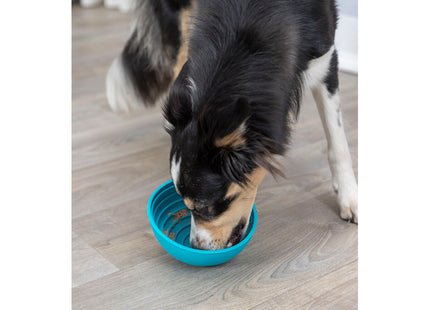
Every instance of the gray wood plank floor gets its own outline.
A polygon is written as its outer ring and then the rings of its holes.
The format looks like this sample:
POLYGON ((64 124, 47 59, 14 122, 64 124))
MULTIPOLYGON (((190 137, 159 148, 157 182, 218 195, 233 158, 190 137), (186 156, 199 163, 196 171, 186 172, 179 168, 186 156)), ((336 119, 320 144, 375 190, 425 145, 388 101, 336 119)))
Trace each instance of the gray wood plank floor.
MULTIPOLYGON (((120 52, 129 32, 130 16, 106 8, 84 9, 74 6, 72 30, 73 56, 72 62, 73 186, 73 244, 73 290, 72 297, 74 309, 344 309, 357 309, 357 225, 346 223, 339 218, 335 199, 331 186, 325 138, 315 105, 308 93, 305 97, 300 117, 295 127, 294 139, 288 154, 280 159, 288 179, 275 179, 269 176, 263 181, 255 202, 259 210, 259 222, 255 235, 243 252, 232 260, 220 266, 205 268, 189 266, 177 261, 165 252, 154 238, 146 214, 146 203, 157 186, 169 179, 168 157, 170 140, 161 125, 160 107, 135 112, 131 115, 115 114, 108 109, 104 87, 104 78, 111 61, 120 52)), ((345 126, 356 173, 357 165, 357 75, 340 73, 342 107, 345 126)))

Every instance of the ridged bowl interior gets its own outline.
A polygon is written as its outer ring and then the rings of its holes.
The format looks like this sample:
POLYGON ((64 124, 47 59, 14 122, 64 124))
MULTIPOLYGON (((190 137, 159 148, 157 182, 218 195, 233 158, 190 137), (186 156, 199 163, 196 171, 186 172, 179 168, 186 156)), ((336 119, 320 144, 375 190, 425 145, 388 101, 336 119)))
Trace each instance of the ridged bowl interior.
MULTIPOLYGON (((181 197, 176 192, 172 182, 168 182, 158 190, 152 200, 152 205, 151 205, 154 223, 161 232, 168 238, 183 246, 190 248, 190 239, 191 217, 190 211, 186 207, 181 197)), ((244 238, 245 239, 253 226, 254 215, 252 211, 250 218, 248 228, 244 238)), ((218 251, 210 251, 214 253, 218 251)), ((204 252, 209 252, 201 250, 204 252)))
POLYGON ((153 215, 156 226, 162 231, 165 236, 178 243, 189 248, 190 246, 189 238, 190 240, 191 216, 190 211, 187 209, 181 197, 176 192, 174 188, 169 188, 159 195, 158 195, 154 201, 153 208, 153 215))

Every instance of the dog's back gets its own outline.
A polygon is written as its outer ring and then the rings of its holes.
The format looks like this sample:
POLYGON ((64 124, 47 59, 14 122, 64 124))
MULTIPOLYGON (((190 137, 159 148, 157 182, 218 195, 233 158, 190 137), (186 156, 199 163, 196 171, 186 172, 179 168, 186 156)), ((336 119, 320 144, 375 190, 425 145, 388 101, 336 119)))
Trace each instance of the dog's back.
POLYGON ((223 247, 233 224, 241 223, 238 218, 224 217, 225 223, 221 224, 220 214, 230 208, 227 188, 235 188, 234 184, 241 184, 241 189, 233 193, 236 198, 233 204, 245 218, 251 202, 266 171, 282 173, 273 163, 273 155, 284 153, 292 130, 290 124, 299 112, 303 86, 309 87, 314 95, 327 137, 330 168, 342 218, 357 223, 357 186, 342 122, 338 91, 337 58, 334 42, 337 16, 335 0, 244 0, 188 1, 146 0, 141 3, 135 31, 125 47, 120 59, 113 63, 107 79, 108 99, 113 107, 135 105, 141 102, 152 105, 169 90, 169 98, 164 108, 167 131, 172 135, 171 164, 174 183, 193 210, 197 208, 217 214, 218 224, 225 231, 217 246, 223 247), (185 21, 194 9, 189 45, 186 36, 189 25, 185 21), (120 94, 133 94, 125 102, 120 94), (182 68, 174 83, 175 73, 180 70, 174 66, 182 68), (217 204, 222 210, 216 210, 217 204))
POLYGON ((135 12, 134 30, 121 55, 113 63, 109 72, 106 83, 109 103, 116 110, 127 110, 141 104, 152 105, 164 98, 171 85, 187 57, 188 29, 192 23, 193 33, 191 40, 192 50, 196 57, 199 53, 209 63, 211 55, 230 47, 233 39, 243 36, 242 42, 236 41, 251 52, 258 50, 271 53, 278 61, 277 66, 286 66, 289 72, 294 74, 306 69, 308 61, 321 56, 333 45, 337 14, 334 0, 277 0, 271 1, 241 0, 192 1, 188 0, 143 0, 138 2, 135 12), (196 19, 189 19, 190 14, 196 19))
MULTIPOLYGON (((189 47, 189 62, 186 69, 186 75, 192 91, 193 110, 200 110, 209 105, 218 106, 234 101, 240 97, 246 97, 253 110, 259 112, 252 115, 249 124, 256 126, 255 130, 272 141, 270 148, 272 153, 283 154, 288 138, 288 120, 285 115, 296 116, 299 110, 300 99, 302 94, 303 74, 311 60, 319 57, 328 52, 333 45, 336 22, 336 9, 333 1, 304 1, 282 0, 271 1, 245 0, 240 1, 218 0, 218 1, 199 1, 198 13, 193 25, 193 29, 189 47)), ((178 84, 182 83, 180 78, 178 84)))

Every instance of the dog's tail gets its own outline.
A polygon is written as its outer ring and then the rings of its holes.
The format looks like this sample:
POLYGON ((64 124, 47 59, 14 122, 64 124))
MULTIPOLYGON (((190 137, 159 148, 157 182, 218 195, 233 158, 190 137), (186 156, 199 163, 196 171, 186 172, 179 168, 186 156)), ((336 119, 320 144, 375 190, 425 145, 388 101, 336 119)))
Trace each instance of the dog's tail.
POLYGON ((164 98, 176 74, 176 65, 180 65, 178 59, 186 48, 184 42, 186 38, 180 33, 184 33, 185 17, 184 11, 188 12, 187 18, 191 7, 191 0, 137 0, 135 7, 135 16, 132 33, 121 54, 113 61, 107 75, 106 82, 107 99, 112 109, 116 111, 120 110, 127 111, 142 105, 150 106, 155 104, 164 98))

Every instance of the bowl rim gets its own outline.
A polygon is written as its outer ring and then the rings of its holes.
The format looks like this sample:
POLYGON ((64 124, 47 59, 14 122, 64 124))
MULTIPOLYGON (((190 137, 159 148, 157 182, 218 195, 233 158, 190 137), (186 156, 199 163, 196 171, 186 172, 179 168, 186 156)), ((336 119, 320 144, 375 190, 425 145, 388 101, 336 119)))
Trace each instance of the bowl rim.
POLYGON ((156 196, 164 187, 173 185, 173 180, 169 180, 161 185, 152 193, 147 205, 147 212, 149 221, 152 229, 156 230, 163 240, 174 246, 191 253, 200 254, 221 254, 225 253, 232 252, 239 249, 245 245, 249 242, 256 229, 258 217, 255 204, 254 202, 252 212, 253 216, 253 224, 248 234, 242 241, 235 245, 225 249, 217 250, 209 251, 211 250, 204 250, 194 249, 190 247, 187 247, 168 238, 159 228, 155 223, 152 212, 153 209, 152 204, 156 196))

